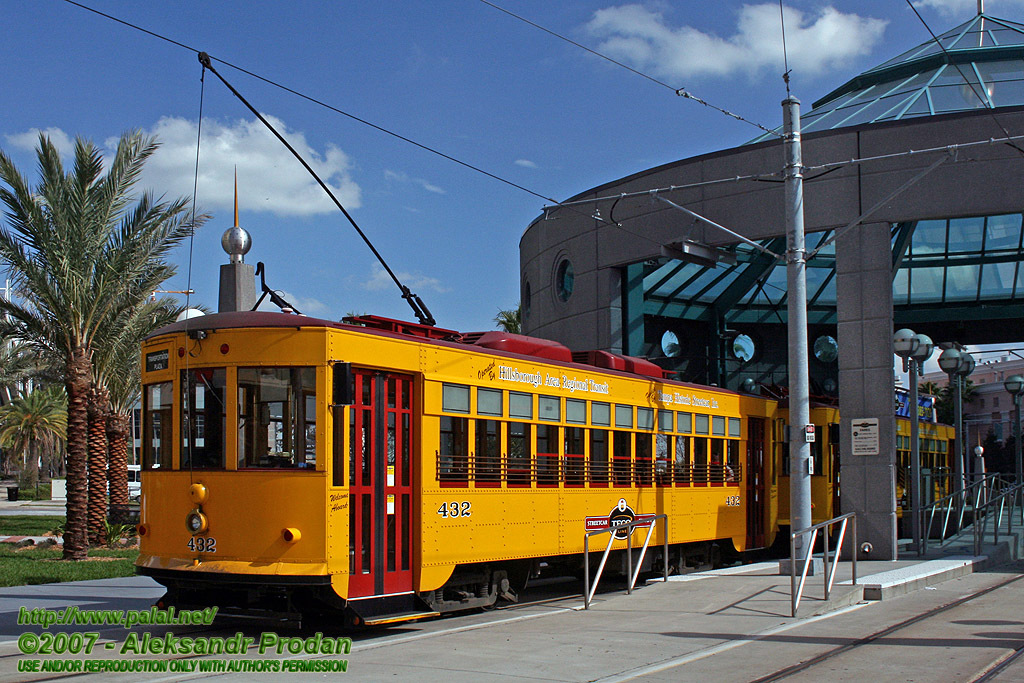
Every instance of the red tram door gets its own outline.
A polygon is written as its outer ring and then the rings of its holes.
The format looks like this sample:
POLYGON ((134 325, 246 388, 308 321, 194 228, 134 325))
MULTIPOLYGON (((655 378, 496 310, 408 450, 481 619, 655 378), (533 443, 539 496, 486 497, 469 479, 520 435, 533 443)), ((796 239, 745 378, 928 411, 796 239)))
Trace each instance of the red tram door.
POLYGON ((354 370, 354 403, 350 409, 349 457, 350 487, 350 572, 349 593, 351 597, 405 593, 413 590, 412 554, 412 523, 413 381, 411 377, 371 371, 354 370))
POLYGON ((765 420, 758 418, 748 418, 748 429, 746 481, 747 492, 747 548, 760 548, 765 546, 766 495, 765 490, 765 420))

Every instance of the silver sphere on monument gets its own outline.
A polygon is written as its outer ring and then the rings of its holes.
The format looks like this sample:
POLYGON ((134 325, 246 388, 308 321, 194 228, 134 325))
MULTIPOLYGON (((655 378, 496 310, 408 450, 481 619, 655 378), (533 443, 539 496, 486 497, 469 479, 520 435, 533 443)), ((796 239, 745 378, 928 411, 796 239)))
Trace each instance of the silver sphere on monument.
POLYGON ((250 235, 244 228, 236 225, 226 230, 223 235, 221 241, 222 247, 229 256, 231 263, 239 263, 244 262, 244 255, 250 250, 252 242, 250 235))

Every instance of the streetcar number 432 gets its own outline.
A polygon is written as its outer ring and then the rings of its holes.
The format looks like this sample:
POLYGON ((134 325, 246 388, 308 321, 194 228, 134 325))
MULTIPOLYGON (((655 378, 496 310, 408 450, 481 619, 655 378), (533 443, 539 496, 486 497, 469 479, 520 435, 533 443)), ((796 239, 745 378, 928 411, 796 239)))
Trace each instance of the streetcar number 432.
POLYGON ((442 503, 436 513, 443 518, 450 518, 467 517, 471 516, 471 501, 452 501, 450 502, 442 503))

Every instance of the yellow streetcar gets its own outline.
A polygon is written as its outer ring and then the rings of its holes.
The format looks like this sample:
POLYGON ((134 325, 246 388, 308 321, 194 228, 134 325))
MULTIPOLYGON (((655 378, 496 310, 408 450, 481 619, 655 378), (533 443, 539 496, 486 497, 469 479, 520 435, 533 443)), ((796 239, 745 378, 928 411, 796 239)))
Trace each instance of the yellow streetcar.
POLYGON ((766 502, 776 495, 770 483, 775 400, 668 380, 648 361, 602 352, 577 353, 553 342, 498 332, 466 334, 366 315, 337 323, 288 313, 233 312, 188 319, 157 331, 143 344, 143 463, 139 571, 167 586, 162 605, 222 607, 222 611, 289 617, 332 612, 352 625, 387 623, 514 600, 516 590, 543 565, 581 572, 584 532, 619 513, 668 516, 669 558, 660 553, 666 527, 657 528, 648 556, 650 567, 680 570, 712 561, 714 554, 770 545, 778 524, 766 502))

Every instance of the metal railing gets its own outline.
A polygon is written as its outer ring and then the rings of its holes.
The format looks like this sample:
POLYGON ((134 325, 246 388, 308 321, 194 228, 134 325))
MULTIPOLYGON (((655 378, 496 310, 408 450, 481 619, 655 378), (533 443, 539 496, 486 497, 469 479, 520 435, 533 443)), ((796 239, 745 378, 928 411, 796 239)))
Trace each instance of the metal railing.
POLYGON ((973 511, 974 554, 980 555, 989 520, 993 520, 993 543, 998 543, 1003 515, 1006 510, 1007 503, 1009 503, 1008 524, 1006 535, 1012 535, 1016 507, 1020 506, 1021 524, 1024 528, 1024 484, 1015 484, 995 495, 990 495, 984 503, 976 501, 973 511))
MULTIPOLYGON (((958 532, 962 527, 969 504, 974 509, 986 506, 989 500, 1001 494, 1009 485, 1000 474, 995 473, 982 476, 962 489, 954 491, 921 509, 922 518, 927 519, 927 524, 923 525, 924 532, 921 541, 921 546, 918 550, 918 555, 924 555, 938 515, 940 522, 938 548, 947 543, 947 535, 953 515, 957 515, 955 528, 958 532)), ((950 536, 948 540, 952 541, 957 536, 950 536)))
POLYGON ((664 579, 667 583, 669 573, 668 552, 668 523, 666 514, 659 514, 654 516, 585 533, 584 538, 584 608, 589 610, 589 605, 598 586, 605 565, 615 540, 625 540, 627 544, 627 572, 629 579, 627 594, 631 593, 643 564, 645 555, 658 520, 664 520, 663 552, 664 579), (606 533, 611 534, 595 577, 593 587, 590 584, 589 559, 589 537, 606 533), (632 552, 632 538, 634 529, 641 526, 648 526, 648 531, 640 555, 635 572, 633 571, 632 552), (627 536, 623 539, 616 536, 624 530, 627 536))
POLYGON ((852 584, 857 585, 857 555, 858 539, 855 513, 851 512, 794 532, 790 534, 791 617, 796 617, 806 581, 808 570, 813 559, 813 550, 819 529, 830 527, 835 524, 841 523, 839 534, 836 545, 834 561, 830 562, 827 530, 823 541, 824 575, 824 600, 828 600, 834 581, 836 570, 839 562, 848 522, 852 519, 852 584), (796 579, 795 542, 797 538, 810 534, 810 540, 806 547, 807 552, 803 564, 799 585, 796 579))

